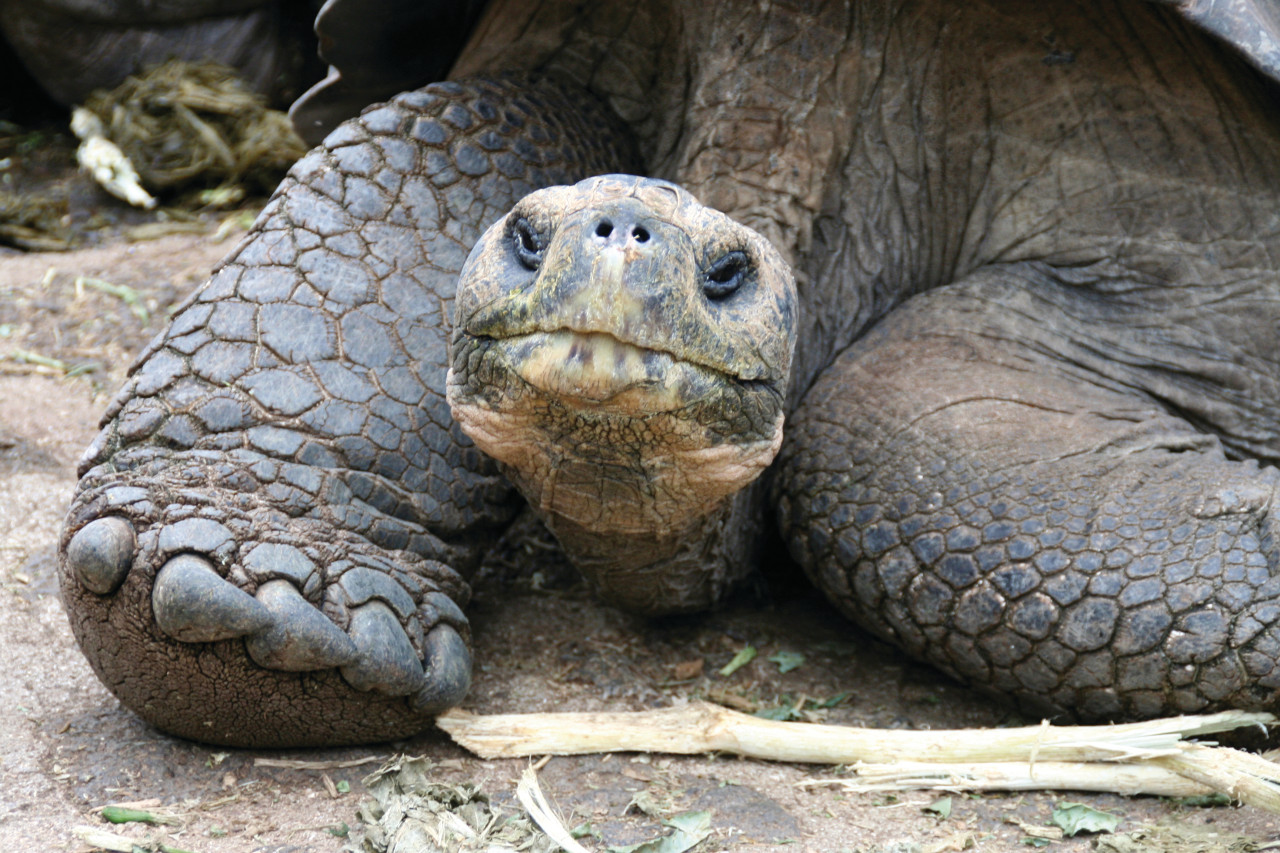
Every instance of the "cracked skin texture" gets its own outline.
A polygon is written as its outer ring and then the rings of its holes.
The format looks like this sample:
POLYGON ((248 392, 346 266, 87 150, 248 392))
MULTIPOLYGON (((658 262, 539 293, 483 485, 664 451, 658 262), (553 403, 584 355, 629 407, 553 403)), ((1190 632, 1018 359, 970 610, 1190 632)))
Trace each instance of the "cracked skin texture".
MULTIPOLYGON (((945 671, 1042 714, 1102 719, 1280 704, 1280 600, 1275 534, 1280 288, 1280 129, 1276 87, 1221 45, 1155 3, 953 4, 935 0, 792 4, 497 3, 489 6, 445 85, 400 97, 341 127, 294 169, 252 234, 142 359, 87 458, 65 535, 64 590, 77 637, 102 678, 125 703, 164 729, 204 740, 258 745, 376 740, 418 729, 464 692, 466 576, 485 540, 513 514, 514 488, 459 430, 443 399, 456 274, 473 243, 529 191, 605 173, 639 171, 671 182, 765 237, 795 272, 795 347, 778 402, 786 418, 780 453, 765 474, 647 552, 634 544, 668 534, 604 531, 541 502, 538 484, 507 468, 603 592, 645 611, 714 599, 750 570, 763 525, 777 523, 796 563, 850 618, 945 671), (337 630, 297 648, 239 636, 188 643, 158 629, 155 612, 193 634, 221 629, 153 597, 156 573, 186 553, 265 608, 282 580, 337 630), (96 523, 127 518, 130 534, 96 523)), ((218 591, 235 613, 292 627, 295 610, 260 611, 218 591)), ((208 574, 197 564, 176 582, 180 601, 208 574)), ((562 218, 549 213, 533 230, 551 246, 562 218)), ((515 252, 512 240, 496 240, 477 252, 515 252)))
POLYGON ((254 661, 240 635, 201 643, 182 642, 157 628, 151 592, 157 571, 177 554, 200 553, 231 583, 252 595, 271 581, 286 580, 338 627, 350 633, 354 610, 374 602, 372 646, 408 641, 415 659, 426 658, 432 627, 444 623, 465 639, 468 586, 459 573, 473 568, 483 539, 514 514, 512 490, 474 448, 459 440, 443 397, 449 308, 458 269, 481 228, 533 188, 627 165, 626 154, 579 150, 573 140, 611 132, 605 118, 571 113, 557 87, 491 83, 444 85, 396 99, 336 133, 297 165, 259 219, 255 236, 231 255, 146 352, 106 415, 104 430, 82 463, 83 480, 70 512, 64 544, 101 517, 126 518, 137 532, 133 564, 119 589, 106 596, 87 591, 64 560, 64 594, 76 636, 99 676, 126 704, 165 731, 204 741, 244 745, 302 745, 386 740, 420 731, 444 705, 398 684, 396 673, 353 673, 332 667, 284 673, 254 661), (351 571, 362 571, 366 588, 351 595, 351 571), (400 635, 378 606, 393 608, 400 635), (374 680, 383 690, 352 687, 374 680))

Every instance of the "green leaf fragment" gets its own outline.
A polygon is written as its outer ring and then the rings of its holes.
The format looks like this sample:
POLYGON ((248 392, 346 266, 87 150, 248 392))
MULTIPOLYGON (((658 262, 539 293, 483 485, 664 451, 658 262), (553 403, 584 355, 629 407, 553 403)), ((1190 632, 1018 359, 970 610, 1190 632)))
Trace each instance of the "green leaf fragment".
POLYGON ((634 795, 629 802, 624 810, 624 813, 634 808, 642 813, 651 817, 660 817, 663 810, 661 806, 651 791, 647 790, 642 790, 634 795))
POLYGON ((668 820, 664 821, 664 824, 688 835, 699 835, 699 841, 710 835, 711 811, 705 811, 691 812, 682 813, 674 816, 668 820))
POLYGON ((142 822, 153 823, 153 816, 148 812, 114 806, 107 806, 102 809, 101 814, 104 819, 112 823, 142 822))
POLYGON ((952 810, 952 797, 945 797, 937 800, 924 807, 924 810, 936 814, 941 820, 945 820, 950 817, 952 810))
POLYGON ((161 816, 145 811, 117 806, 103 806, 101 813, 102 817, 109 822, 115 824, 138 822, 154 825, 175 824, 176 820, 170 817, 161 816))
POLYGON ((778 721, 784 721, 801 720, 803 718, 796 709, 794 702, 785 700, 782 704, 772 707, 763 708, 755 712, 753 716, 760 718, 778 721))
POLYGON ((746 645, 736 653, 731 661, 718 671, 720 675, 726 677, 730 675, 753 660, 757 656, 757 651, 752 645, 746 645))
POLYGON ((1119 816, 1098 810, 1082 803, 1060 802, 1051 815, 1051 822, 1062 829, 1066 836, 1074 836, 1081 832, 1106 833, 1114 832, 1120 821, 1119 816))
POLYGON ((341 794, 349 793, 351 789, 349 781, 343 780, 339 780, 335 785, 336 790, 341 794))
POLYGON ((805 663, 805 657, 801 652, 785 651, 779 651, 769 657, 768 660, 778 665, 780 673, 784 674, 800 667, 805 663))
POLYGON ((851 692, 847 691, 835 695, 823 701, 815 703, 814 708, 827 709, 832 708, 844 701, 851 695, 851 692))
POLYGON ((682 813, 662 822, 664 825, 672 828, 673 832, 667 835, 634 845, 608 848, 611 853, 682 853, 691 849, 710 835, 711 812, 706 811, 682 813))

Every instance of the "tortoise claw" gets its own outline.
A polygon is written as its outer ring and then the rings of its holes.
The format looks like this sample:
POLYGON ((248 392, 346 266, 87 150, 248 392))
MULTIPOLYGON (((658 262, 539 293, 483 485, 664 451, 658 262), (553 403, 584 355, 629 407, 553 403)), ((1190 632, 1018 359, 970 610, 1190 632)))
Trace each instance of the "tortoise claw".
POLYGON ((469 649, 455 629, 447 624, 438 624, 428 635, 425 642, 425 666, 428 683, 412 697, 412 703, 416 711, 427 713, 445 710, 458 704, 470 688, 472 662, 469 649))
POLYGON ((273 623, 274 618, 269 610, 247 593, 221 578, 208 560, 193 554, 181 554, 170 559, 157 573, 152 592, 152 606, 157 625, 166 635, 183 642, 211 642, 261 632, 273 623))
POLYGON ((359 652, 355 644, 319 610, 307 601, 293 584, 286 580, 272 580, 259 587, 255 598, 274 616, 273 624, 246 638, 246 648, 253 660, 264 668, 297 672, 352 665, 358 658, 359 652))
POLYGON ((123 582, 131 566, 136 549, 134 528, 126 519, 115 515, 93 520, 74 535, 65 550, 68 563, 83 586, 92 592, 101 595, 113 593, 123 582))
POLYGON ((419 658, 395 613, 382 601, 373 600, 352 610, 348 634, 359 651, 359 659, 355 663, 341 668, 342 677, 357 690, 371 690, 391 696, 406 696, 416 693, 424 687, 425 676, 419 658))
POLYGON ((362 605, 376 598, 387 604, 402 618, 408 618, 416 611, 417 605, 409 594, 401 585, 386 574, 366 567, 355 567, 344 572, 338 582, 346 595, 348 603, 353 606, 362 605))
POLYGON ((467 624, 467 619, 454 600, 444 593, 430 592, 425 597, 425 601, 434 607, 440 618, 448 619, 459 624, 467 624))

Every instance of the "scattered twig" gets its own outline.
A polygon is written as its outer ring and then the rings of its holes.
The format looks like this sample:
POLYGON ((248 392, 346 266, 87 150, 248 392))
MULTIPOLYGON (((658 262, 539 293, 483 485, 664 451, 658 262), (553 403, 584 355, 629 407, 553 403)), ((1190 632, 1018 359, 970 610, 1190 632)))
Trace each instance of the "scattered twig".
POLYGON ((326 773, 322 773, 322 781, 327 792, 332 799, 337 799, 340 795, 335 784, 330 776, 326 773))
POLYGON ((139 293, 133 288, 126 285, 119 285, 97 278, 86 276, 77 276, 73 284, 78 299, 86 287, 116 298, 121 300, 138 319, 145 325, 149 320, 149 313, 139 293))
POLYGON ((576 841, 568 830, 554 813, 545 798, 537 781, 536 771, 530 766, 524 772, 516 790, 517 797, 535 823, 557 844, 569 853, 590 853, 576 841))
POLYGON ((161 853, 188 853, 190 852, 156 841, 139 841, 126 836, 113 833, 90 826, 78 826, 72 828, 72 833, 86 844, 97 849, 112 851, 116 853, 133 853, 138 850, 157 850, 161 853))
POLYGON ((157 222, 145 223, 127 228, 123 232, 126 240, 130 242, 143 242, 180 234, 205 234, 211 227, 206 223, 199 221, 163 221, 157 222))
POLYGON ((839 787, 850 792, 862 792, 891 790, 986 791, 1069 790, 1174 797, 1202 796, 1212 793, 1211 788, 1164 768, 1143 764, 1044 761, 1023 763, 1012 761, 973 763, 934 763, 905 761, 896 763, 857 763, 848 767, 853 777, 837 778, 810 778, 797 783, 801 787, 839 787))
POLYGON ((66 373, 73 368, 65 361, 59 359, 42 355, 28 350, 14 349, 9 354, 8 358, 17 364, 29 365, 32 372, 56 374, 66 373))
POLYGON ((358 759, 326 761, 315 761, 288 759, 254 758, 254 767, 270 767, 301 770, 323 770, 347 768, 360 766, 372 763, 380 763, 385 761, 385 757, 372 756, 358 759))

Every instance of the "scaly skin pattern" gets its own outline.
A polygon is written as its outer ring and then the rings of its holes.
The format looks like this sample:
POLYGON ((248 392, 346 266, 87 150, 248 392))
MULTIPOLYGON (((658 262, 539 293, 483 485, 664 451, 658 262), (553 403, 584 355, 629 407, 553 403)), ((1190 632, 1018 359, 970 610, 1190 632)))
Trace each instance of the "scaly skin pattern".
POLYGON ((480 542, 511 517, 515 504, 510 486, 454 426, 444 399, 448 321, 457 271, 480 230, 534 188, 632 165, 602 111, 592 116, 589 95, 522 79, 437 85, 399 97, 345 125, 296 165, 244 243, 178 313, 141 359, 105 417, 103 431, 87 455, 64 535, 63 588, 75 635, 100 677, 124 703, 164 730, 205 741, 241 745, 291 745, 386 740, 423 729, 435 712, 458 701, 469 683, 465 574, 476 562, 480 542))
POLYGON ((1274 508, 1280 478, 1274 468, 1227 459, 1217 438, 1197 432, 1156 403, 1092 383, 1015 338, 1026 293, 1055 286, 1043 276, 1017 268, 987 272, 908 304, 848 351, 821 377, 792 423, 775 490, 793 554, 842 611, 876 633, 966 682, 1015 698, 1029 714, 1099 720, 1198 712, 1224 707, 1274 708, 1280 705, 1280 587, 1274 508))
POLYGON ((786 439, 767 486, 794 559, 839 608, 863 625, 957 677, 1050 715, 1100 719, 1280 704, 1280 604, 1273 520, 1279 442, 1276 323, 1280 318, 1280 133, 1273 85, 1167 11, 1141 3, 982 4, 891 2, 782 6, 652 7, 628 19, 569 20, 561 3, 495 4, 460 67, 572 68, 634 123, 651 170, 769 237, 797 270, 800 321, 786 439), (523 33, 558 25, 567 49, 539 52, 523 33), (653 91, 669 98, 644 104, 634 95, 645 55, 653 91), (617 40, 626 40, 632 65, 619 69, 617 40))
MULTIPOLYGON (((796 563, 852 618, 960 678, 1049 714, 1097 718, 1280 704, 1280 634, 1273 510, 1280 445, 1280 128, 1273 84, 1171 11, 1150 3, 909 0, 703 4, 493 0, 451 74, 461 83, 402 97, 341 128, 298 166, 248 242, 178 316, 123 391, 91 456, 66 530, 64 588, 78 638, 106 683, 149 720, 188 737, 244 743, 341 742, 392 736, 421 726, 466 689, 465 573, 483 537, 511 515, 512 488, 460 433, 444 402, 446 367, 463 377, 470 355, 494 384, 465 387, 457 420, 479 426, 501 460, 528 412, 564 419, 561 393, 606 404, 599 375, 554 369, 548 354, 608 354, 634 375, 663 361, 604 340, 646 349, 632 329, 595 326, 610 312, 581 307, 593 325, 544 327, 550 349, 511 344, 514 373, 485 367, 502 319, 489 316, 448 356, 454 279, 468 250, 527 190, 636 167, 616 138, 620 118, 652 177, 669 181, 767 239, 795 272, 795 304, 735 319, 767 325, 795 316, 781 450, 769 471, 734 495, 698 505, 697 494, 663 494, 687 518, 678 537, 651 548, 669 529, 621 535, 574 510, 562 515, 540 471, 571 475, 610 517, 615 491, 644 496, 651 461, 634 453, 620 479, 589 468, 618 466, 632 439, 652 448, 673 388, 648 395, 659 407, 626 424, 588 413, 509 472, 608 596, 644 612, 709 603, 746 572, 771 507, 796 563), (514 72, 576 82, 567 94, 476 77, 514 72), (490 413, 520 398, 536 404, 485 422, 490 413)), ((556 244, 555 228, 611 240, 612 230, 550 215, 480 244, 467 267, 492 272, 556 244)), ((688 227, 685 265, 708 283, 678 296, 730 303, 712 285, 722 230, 688 227)), ((710 352, 725 340, 683 314, 662 322, 710 352)), ((586 285, 563 277, 544 285, 547 299, 571 298, 586 285)), ((717 427, 711 448, 731 455, 736 435, 717 427)), ((777 420, 750 418, 749 445, 777 420)), ((487 290, 541 286, 516 277, 487 290)))

